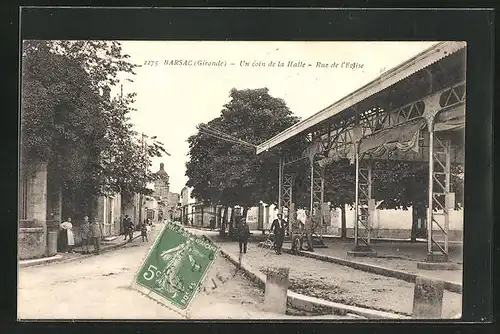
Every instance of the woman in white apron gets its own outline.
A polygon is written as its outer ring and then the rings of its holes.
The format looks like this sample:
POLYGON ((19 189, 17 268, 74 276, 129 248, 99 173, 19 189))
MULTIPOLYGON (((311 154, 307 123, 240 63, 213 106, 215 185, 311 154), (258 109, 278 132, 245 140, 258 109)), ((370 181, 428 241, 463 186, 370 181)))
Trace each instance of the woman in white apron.
POLYGON ((71 218, 68 218, 67 221, 64 222, 60 224, 61 229, 66 232, 67 238, 67 249, 64 251, 68 252, 72 252, 72 248, 74 247, 74 235, 72 229, 72 227, 71 218))

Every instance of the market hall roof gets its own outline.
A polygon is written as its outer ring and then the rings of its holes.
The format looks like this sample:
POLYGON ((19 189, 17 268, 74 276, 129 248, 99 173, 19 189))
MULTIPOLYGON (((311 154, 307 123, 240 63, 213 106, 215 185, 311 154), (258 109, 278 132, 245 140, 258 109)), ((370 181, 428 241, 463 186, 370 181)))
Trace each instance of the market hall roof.
POLYGON ((382 106, 386 108, 393 108, 419 98, 428 92, 421 92, 422 89, 427 90, 429 85, 431 90, 438 90, 465 79, 465 67, 462 63, 463 59, 459 57, 465 54, 466 42, 439 42, 399 65, 385 72, 376 79, 308 118, 299 122, 259 145, 256 151, 258 155, 300 134, 311 132, 316 128, 344 115, 350 114, 357 109, 370 108, 375 105, 390 104, 382 106), (437 76, 440 80, 432 80, 433 75, 437 76), (426 81, 428 76, 431 76, 430 83, 426 81), (456 53, 458 57, 449 57, 456 53), (422 72, 424 75, 415 75, 422 72), (447 64, 443 64, 446 60, 447 64))

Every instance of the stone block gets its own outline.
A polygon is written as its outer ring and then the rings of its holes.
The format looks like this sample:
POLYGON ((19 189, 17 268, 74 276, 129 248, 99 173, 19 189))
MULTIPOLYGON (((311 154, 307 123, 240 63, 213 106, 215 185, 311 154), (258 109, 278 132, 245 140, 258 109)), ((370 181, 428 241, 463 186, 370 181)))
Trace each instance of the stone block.
POLYGON ((46 243, 45 232, 44 228, 40 227, 35 227, 33 228, 20 228, 18 235, 18 255, 20 260, 34 259, 38 258, 45 257, 46 253, 46 243))
POLYGON ((56 231, 51 231, 47 233, 47 252, 46 256, 50 257, 56 255, 57 253, 57 246, 58 232, 56 231))
POLYGON ((289 302, 290 307, 298 310, 303 311, 312 312, 314 309, 314 304, 310 302, 302 300, 298 298, 291 298, 290 297, 289 302))
POLYGON ((365 246, 357 245, 359 246, 355 246, 352 250, 347 252, 348 257, 349 256, 356 257, 377 257, 377 253, 370 248, 366 246, 365 246))
POLYGON ((419 319, 434 319, 442 317, 442 307, 444 288, 444 282, 438 280, 417 276, 415 282, 414 292, 413 309, 412 317, 419 319))
POLYGON ((427 270, 461 270, 462 268, 461 266, 455 263, 447 262, 433 262, 435 263, 429 262, 419 262, 417 263, 417 267, 418 269, 427 270))
POLYGON ((363 251, 358 251, 354 250, 352 251, 348 251, 347 254, 348 256, 357 257, 377 257, 377 253, 375 251, 371 250, 363 251))
POLYGON ((289 283, 289 268, 272 268, 267 268, 265 272, 266 276, 265 292, 264 301, 264 307, 267 311, 282 314, 286 314, 287 302, 287 294, 289 283))

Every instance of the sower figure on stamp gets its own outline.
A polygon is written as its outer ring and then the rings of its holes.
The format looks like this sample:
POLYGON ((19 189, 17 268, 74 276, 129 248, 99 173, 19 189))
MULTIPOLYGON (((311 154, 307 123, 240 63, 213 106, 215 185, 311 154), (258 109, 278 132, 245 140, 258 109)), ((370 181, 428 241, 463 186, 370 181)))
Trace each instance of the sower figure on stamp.
POLYGON ((297 218, 297 212, 295 211, 292 215, 291 229, 292 237, 292 253, 297 254, 297 244, 299 244, 299 249, 302 250, 303 239, 303 235, 304 223, 302 223, 302 221, 297 218))
POLYGON ((247 251, 247 247, 248 239, 250 235, 249 225, 247 223, 245 218, 242 218, 239 225, 238 226, 238 235, 239 247, 240 253, 246 253, 247 251))
POLYGON ((273 232, 275 236, 275 249, 277 255, 281 254, 281 251, 285 235, 286 223, 283 219, 282 213, 281 212, 277 214, 277 219, 274 220, 271 226, 271 232, 273 232))
POLYGON ((183 283, 179 278, 178 273, 183 262, 186 257, 191 265, 191 271, 201 271, 201 265, 197 263, 193 255, 200 257, 205 257, 202 253, 197 250, 193 240, 189 239, 183 243, 175 247, 161 253, 160 256, 165 265, 159 277, 156 281, 156 289, 170 293, 174 299, 179 291, 185 291, 185 287, 183 283))

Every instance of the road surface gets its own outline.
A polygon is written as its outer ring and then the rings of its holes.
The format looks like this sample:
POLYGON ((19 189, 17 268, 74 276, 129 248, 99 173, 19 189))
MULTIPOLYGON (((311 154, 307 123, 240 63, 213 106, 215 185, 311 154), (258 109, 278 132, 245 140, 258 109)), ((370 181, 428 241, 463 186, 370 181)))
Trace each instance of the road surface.
MULTIPOLYGON (((18 316, 19 320, 44 319, 184 319, 181 315, 150 299, 130 287, 135 275, 155 237, 162 226, 154 229, 149 243, 144 243, 139 239, 121 249, 71 262, 49 264, 41 266, 20 268, 18 278, 18 316)), ((263 308, 263 291, 245 278, 226 260, 218 256, 190 308, 189 319, 265 319, 304 318, 297 316, 288 316, 265 312, 263 308)), ((347 317, 328 315, 314 318, 331 319, 346 319, 347 317)))

